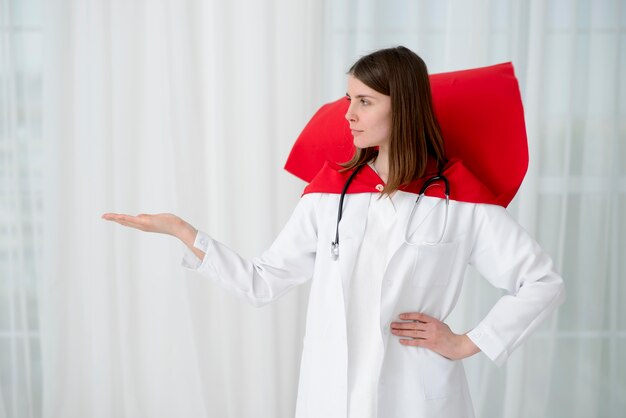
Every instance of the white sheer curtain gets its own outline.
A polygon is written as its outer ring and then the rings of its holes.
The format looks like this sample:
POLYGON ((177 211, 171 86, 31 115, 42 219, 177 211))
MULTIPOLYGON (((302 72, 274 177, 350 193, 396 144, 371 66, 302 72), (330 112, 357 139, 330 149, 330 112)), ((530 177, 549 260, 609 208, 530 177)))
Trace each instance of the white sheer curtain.
POLYGON ((268 247, 298 199, 304 184, 281 171, 291 144, 320 101, 317 82, 319 14, 317 2, 154 0, 147 1, 51 0, 46 3, 45 110, 44 124, 48 173, 46 189, 46 253, 43 296, 44 408, 46 417, 285 417, 293 415, 306 289, 294 293, 272 307, 257 310, 181 267, 182 245, 169 237, 142 234, 99 219, 108 210, 129 213, 173 212, 251 257, 268 247))
POLYGON ((39 331, 37 286, 41 273, 40 269, 42 221, 41 214, 41 160, 42 156, 41 119, 41 29, 37 4, 31 1, 0 0, 0 418, 32 418, 41 416, 41 357, 39 331))
MULTIPOLYGON (((624 273, 626 193, 626 89, 623 78, 626 55, 626 1, 556 0, 327 1, 61 0, 39 2, 1 0, 0 173, 2 184, 0 359, 0 417, 40 417, 39 362, 43 360, 43 415, 47 417, 288 417, 293 415, 307 288, 299 289, 271 306, 257 310, 179 266, 180 245, 167 237, 128 231, 99 219, 101 212, 174 212, 250 257, 266 248, 287 219, 304 185, 280 169, 292 142, 317 106, 345 92, 345 70, 358 56, 376 48, 402 44, 420 53, 433 73, 513 60, 525 104, 531 155, 530 172, 511 211, 555 258, 567 283, 568 300, 543 328, 499 370, 479 354, 466 361, 477 417, 618 417, 625 410, 626 374, 626 319, 624 273), (21 65, 23 54, 37 54, 37 23, 21 23, 16 4, 43 9, 44 67, 21 65), (39 140, 37 81, 43 71, 43 146, 39 140), (43 358, 39 360, 37 305, 40 313, 43 358), (43 192, 39 187, 40 168, 46 174, 43 192), (34 283, 41 283, 38 302, 34 295, 34 283)), ((470 272, 460 304, 451 319, 453 329, 464 332, 478 321, 500 294, 470 272)))

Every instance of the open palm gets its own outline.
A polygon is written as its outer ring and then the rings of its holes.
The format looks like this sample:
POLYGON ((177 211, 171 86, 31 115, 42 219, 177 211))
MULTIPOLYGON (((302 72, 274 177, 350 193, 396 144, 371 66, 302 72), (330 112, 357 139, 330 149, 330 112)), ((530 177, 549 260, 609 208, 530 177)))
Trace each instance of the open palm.
POLYGON ((170 213, 150 214, 141 214, 134 216, 125 214, 109 213, 105 213, 101 217, 106 220, 113 221, 125 226, 141 230, 147 232, 162 233, 171 235, 175 235, 182 223, 182 219, 175 215, 170 213))

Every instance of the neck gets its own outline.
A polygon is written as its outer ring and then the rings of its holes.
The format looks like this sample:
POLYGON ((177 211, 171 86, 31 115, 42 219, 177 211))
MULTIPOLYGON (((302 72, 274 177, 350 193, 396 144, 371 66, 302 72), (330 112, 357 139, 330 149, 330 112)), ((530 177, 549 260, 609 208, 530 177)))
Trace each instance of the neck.
POLYGON ((388 153, 386 148, 380 147, 379 152, 373 164, 376 170, 383 181, 387 184, 388 178, 389 167, 388 162, 388 153))

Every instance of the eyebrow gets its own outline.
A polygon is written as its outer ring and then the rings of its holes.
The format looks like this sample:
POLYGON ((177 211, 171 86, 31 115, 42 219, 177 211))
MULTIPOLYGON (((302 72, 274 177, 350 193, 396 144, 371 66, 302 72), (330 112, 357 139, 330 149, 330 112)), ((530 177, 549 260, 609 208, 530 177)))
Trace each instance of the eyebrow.
MULTIPOLYGON (((355 98, 368 98, 375 99, 375 97, 373 96, 361 94, 357 95, 356 94, 355 98)), ((347 93, 346 91, 346 96, 348 97, 352 97, 347 93)))

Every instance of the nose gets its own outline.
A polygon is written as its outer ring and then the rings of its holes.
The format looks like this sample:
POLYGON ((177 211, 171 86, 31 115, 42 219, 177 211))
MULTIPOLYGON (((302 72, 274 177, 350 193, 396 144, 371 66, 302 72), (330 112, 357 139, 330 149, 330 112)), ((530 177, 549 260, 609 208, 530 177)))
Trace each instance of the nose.
POLYGON ((353 110, 353 105, 351 101, 350 104, 345 115, 346 120, 347 120, 350 122, 356 122, 357 118, 356 115, 353 110))

